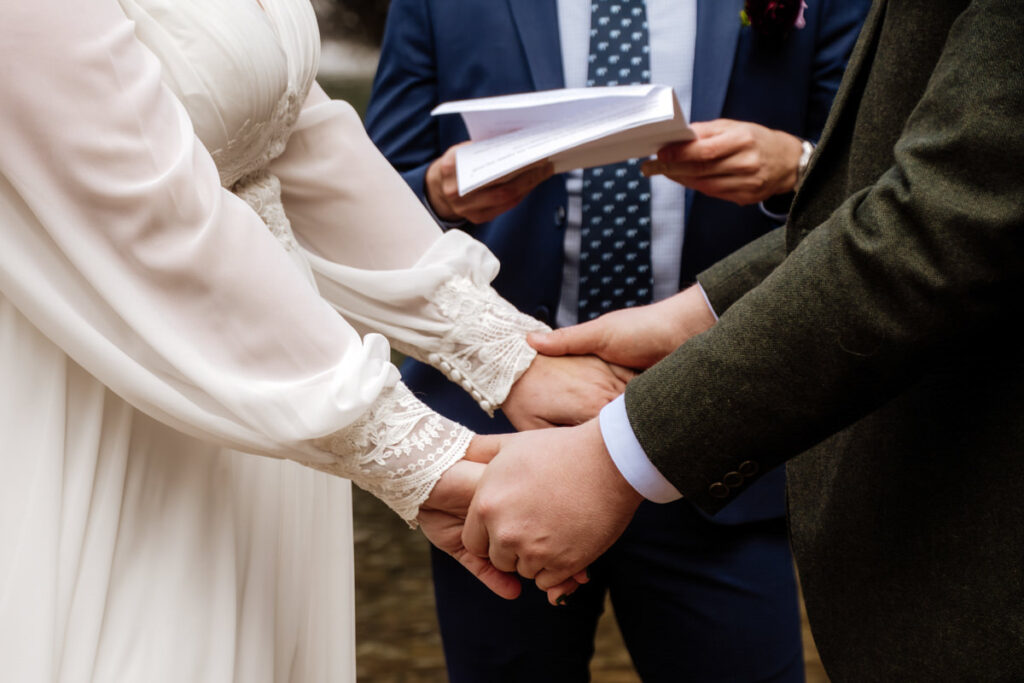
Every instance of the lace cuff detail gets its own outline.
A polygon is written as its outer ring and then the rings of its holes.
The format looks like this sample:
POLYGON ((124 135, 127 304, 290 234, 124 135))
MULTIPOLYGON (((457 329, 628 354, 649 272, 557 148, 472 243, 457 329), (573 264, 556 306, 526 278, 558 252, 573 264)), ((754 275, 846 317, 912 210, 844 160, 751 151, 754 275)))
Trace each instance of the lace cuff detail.
POLYGON ((469 430, 437 414, 417 399, 403 384, 384 390, 371 408, 358 420, 344 429, 316 440, 313 445, 337 457, 332 463, 311 465, 317 469, 352 480, 355 484, 382 500, 413 527, 420 507, 444 472, 464 456, 473 435, 469 430))
POLYGON ((467 277, 459 276, 446 281, 430 298, 445 319, 451 321, 451 327, 440 341, 439 348, 431 353, 394 343, 396 349, 438 369, 450 379, 463 387, 489 416, 503 403, 513 385, 532 363, 537 352, 526 343, 526 335, 531 332, 551 331, 548 326, 519 311, 489 286, 479 286, 467 277))

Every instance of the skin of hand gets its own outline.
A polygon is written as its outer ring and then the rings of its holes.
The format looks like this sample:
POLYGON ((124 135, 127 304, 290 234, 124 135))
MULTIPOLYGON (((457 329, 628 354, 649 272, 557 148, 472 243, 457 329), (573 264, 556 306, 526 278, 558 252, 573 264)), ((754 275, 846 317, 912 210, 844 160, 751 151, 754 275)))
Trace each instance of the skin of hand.
POLYGON ((425 189, 427 198, 436 215, 441 219, 452 222, 462 220, 477 224, 489 221, 514 207, 539 184, 553 175, 553 165, 547 161, 537 162, 512 175, 506 176, 463 196, 459 196, 456 172, 456 160, 455 153, 458 147, 470 143, 464 142, 450 148, 440 157, 430 164, 425 175, 425 189))
MULTIPOLYGON (((495 568, 487 558, 475 555, 467 551, 462 542, 462 533, 470 502, 486 466, 482 463, 489 461, 497 454, 501 441, 499 436, 475 435, 471 442, 464 459, 456 463, 443 474, 420 509, 417 520, 424 535, 438 548, 448 553, 494 593, 506 599, 515 599, 520 595, 522 586, 515 573, 507 573, 495 568)), ((562 600, 577 589, 580 584, 589 581, 589 576, 583 571, 559 585, 552 600, 562 600)))
POLYGON ((707 195, 743 205, 757 203, 775 195, 792 191, 796 185, 799 161, 802 153, 802 141, 793 135, 752 123, 719 118, 713 121, 692 123, 692 127, 697 134, 696 140, 668 145, 659 150, 657 159, 644 162, 642 172, 647 176, 663 174, 674 181, 707 195))
POLYGON ((710 328, 716 320, 698 286, 694 285, 668 299, 649 305, 613 311, 588 322, 547 333, 529 334, 528 341, 540 354, 560 356, 564 355, 593 354, 610 363, 631 368, 645 369, 659 361, 688 339, 710 328))
POLYGON ((597 415, 601 408, 623 392, 627 383, 635 374, 631 369, 610 365, 596 356, 569 356, 554 358, 538 354, 526 372, 514 383, 501 409, 514 427, 519 431, 565 425, 578 425, 597 415))
POLYGON ((539 430, 501 436, 498 450, 480 479, 462 533, 463 546, 478 557, 488 557, 496 569, 532 578, 541 590, 549 591, 549 600, 555 602, 566 593, 566 581, 576 578, 622 534, 643 498, 622 476, 608 454, 596 419, 578 426, 539 430))
MULTIPOLYGON (((515 575, 497 570, 487 559, 468 552, 461 542, 464 520, 477 485, 486 465, 464 459, 455 464, 444 473, 421 508, 417 520, 423 533, 433 544, 453 557, 493 592, 506 599, 515 599, 521 594, 521 583, 515 575)), ((478 459, 488 458, 498 443, 492 438, 476 436, 471 442, 467 455, 474 452, 478 459)))

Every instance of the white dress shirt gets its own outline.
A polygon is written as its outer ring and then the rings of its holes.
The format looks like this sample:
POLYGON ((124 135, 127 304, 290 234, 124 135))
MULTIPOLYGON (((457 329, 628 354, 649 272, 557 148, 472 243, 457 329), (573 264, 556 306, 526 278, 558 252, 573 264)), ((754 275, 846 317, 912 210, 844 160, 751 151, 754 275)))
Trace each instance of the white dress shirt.
MULTIPOLYGON (((688 121, 691 109, 692 83, 696 38, 696 0, 646 0, 650 42, 651 82, 673 86, 688 121)), ((652 264, 654 278, 653 299, 657 301, 677 293, 684 231, 685 188, 663 176, 651 178, 652 264)), ((627 480, 642 495, 655 502, 667 502, 681 497, 678 491, 650 462, 632 431, 625 409, 624 399, 621 397, 607 406, 600 415, 602 435, 616 465, 627 480)), ((591 0, 558 0, 558 14, 565 87, 584 87, 588 65, 591 0)), ((582 171, 576 171, 567 176, 568 201, 561 297, 556 319, 560 327, 577 323, 580 242, 582 171)))
MULTIPOLYGON (((673 86, 685 116, 690 119, 692 82, 696 37, 696 0, 646 0, 650 41, 651 82, 673 86)), ((651 178, 651 201, 653 300, 663 299, 677 293, 684 233, 685 188, 663 176, 651 178)), ((591 0, 558 0, 558 14, 564 81, 566 87, 584 87, 587 79, 590 34, 591 0)), ((579 280, 580 227, 582 220, 582 170, 567 175, 568 200, 561 295, 556 320, 560 327, 576 324, 579 280)))

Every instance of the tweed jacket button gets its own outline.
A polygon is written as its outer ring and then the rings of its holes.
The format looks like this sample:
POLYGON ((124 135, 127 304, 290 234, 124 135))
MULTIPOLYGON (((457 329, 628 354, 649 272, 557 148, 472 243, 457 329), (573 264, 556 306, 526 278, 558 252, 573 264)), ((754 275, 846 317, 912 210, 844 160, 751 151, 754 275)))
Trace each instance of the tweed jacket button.
POLYGON ((759 470, 759 466, 756 462, 747 460, 740 464, 738 468, 739 473, 748 478, 757 474, 759 470))
POLYGON ((724 484, 720 482, 716 482, 709 487, 709 496, 720 499, 728 497, 729 493, 729 488, 724 484))
POLYGON ((735 488, 741 486, 744 482, 744 477, 739 472, 733 471, 726 474, 723 478, 723 483, 730 488, 735 488))

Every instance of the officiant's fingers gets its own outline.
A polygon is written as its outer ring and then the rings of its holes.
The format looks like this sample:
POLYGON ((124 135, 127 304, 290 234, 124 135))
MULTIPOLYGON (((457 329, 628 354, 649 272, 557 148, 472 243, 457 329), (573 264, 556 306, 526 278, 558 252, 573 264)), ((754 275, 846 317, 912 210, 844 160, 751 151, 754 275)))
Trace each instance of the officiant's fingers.
POLYGON ((765 184, 761 177, 753 174, 749 175, 736 174, 693 179, 685 184, 700 193, 744 205, 756 203, 764 198, 766 193, 765 184))
POLYGON ((537 185, 553 175, 553 163, 547 160, 540 160, 517 171, 496 180, 482 189, 496 189, 501 188, 507 191, 509 197, 516 196, 524 196, 537 185))
MULTIPOLYGON (((458 208, 459 212, 472 222, 479 223, 487 222, 518 205, 536 186, 551 176, 553 172, 553 165, 547 161, 541 161, 529 166, 513 175, 507 176, 462 197, 452 197, 448 200, 458 208)), ((454 191, 457 196, 457 187, 454 191)))
POLYGON ((455 559, 494 593, 505 599, 515 599, 520 595, 522 587, 520 580, 515 574, 502 572, 486 559, 477 556, 464 549, 452 554, 455 559))
POLYGON ((697 135, 696 139, 679 143, 673 143, 660 148, 657 155, 659 160, 670 163, 710 162, 719 159, 725 158, 753 145, 755 141, 753 128, 745 122, 723 119, 693 123, 691 127, 697 135))

